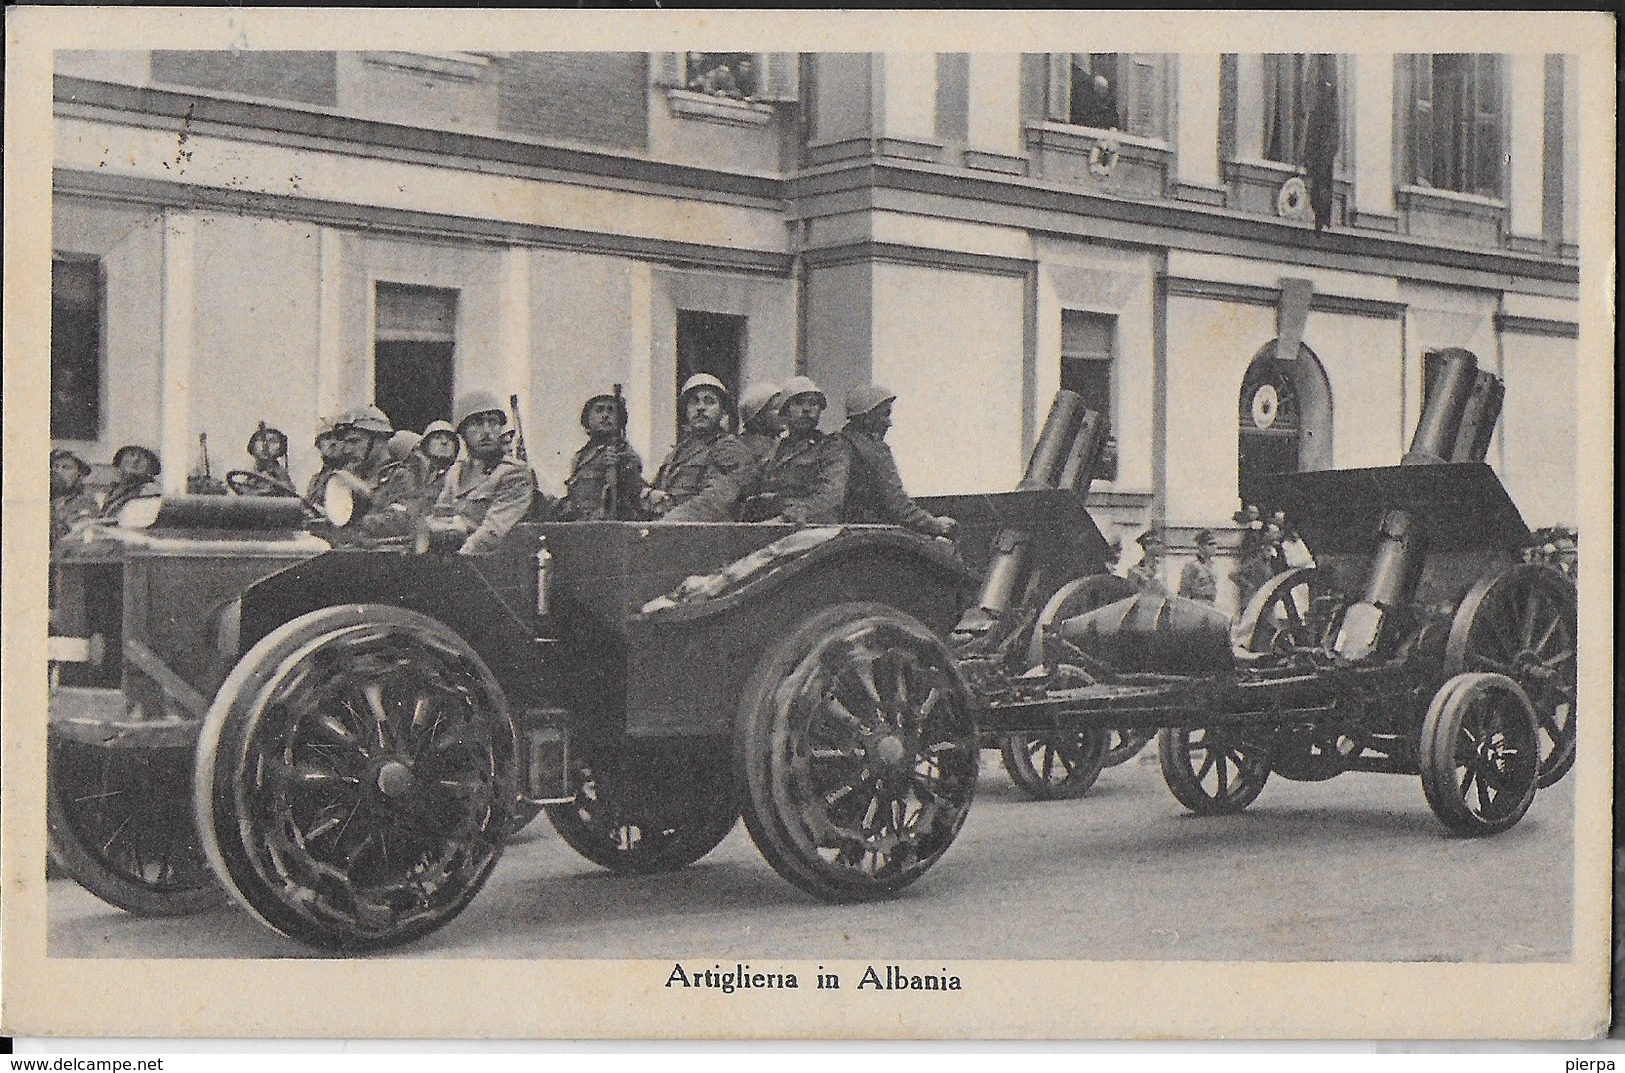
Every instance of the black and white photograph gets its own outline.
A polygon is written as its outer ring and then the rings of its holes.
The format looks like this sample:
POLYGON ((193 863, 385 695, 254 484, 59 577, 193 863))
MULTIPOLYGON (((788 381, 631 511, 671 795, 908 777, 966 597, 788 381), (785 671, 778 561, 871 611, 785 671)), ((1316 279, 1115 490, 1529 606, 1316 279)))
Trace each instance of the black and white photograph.
POLYGON ((971 13, 738 13, 740 26, 646 12, 629 24, 564 12, 123 12, 9 11, 8 142, 7 293, 6 400, 5 1031, 27 1035, 1026 1038, 1248 1037, 1590 1038, 1609 1026, 1613 369, 1612 21, 1597 15, 1363 15, 1048 13, 1021 26, 971 13), (401 989, 385 1021, 350 1000, 379 985, 401 989))

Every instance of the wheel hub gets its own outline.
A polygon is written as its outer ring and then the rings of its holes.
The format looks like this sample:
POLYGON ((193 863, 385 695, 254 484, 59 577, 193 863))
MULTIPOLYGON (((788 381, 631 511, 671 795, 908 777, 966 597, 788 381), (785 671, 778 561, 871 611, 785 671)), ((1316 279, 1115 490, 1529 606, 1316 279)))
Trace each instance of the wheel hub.
POLYGON ((408 764, 396 759, 390 759, 379 765, 375 777, 375 782, 381 793, 391 800, 400 801, 413 795, 416 789, 417 781, 412 769, 408 764))
POLYGON ((905 769, 908 765, 909 756, 908 751, 900 736, 893 734, 888 734, 879 738, 866 749, 866 755, 876 766, 890 773, 894 773, 905 769))

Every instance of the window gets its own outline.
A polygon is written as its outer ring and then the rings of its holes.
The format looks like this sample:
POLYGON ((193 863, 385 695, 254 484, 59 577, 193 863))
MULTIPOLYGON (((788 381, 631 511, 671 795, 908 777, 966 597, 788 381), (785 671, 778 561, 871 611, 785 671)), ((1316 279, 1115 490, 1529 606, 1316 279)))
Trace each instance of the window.
MULTIPOLYGON (((709 373, 724 383, 733 399, 737 402, 740 383, 740 373, 746 342, 747 320, 744 316, 678 309, 676 329, 677 339, 676 392, 689 377, 701 373, 709 373)), ((677 416, 678 426, 683 426, 680 412, 677 416)))
POLYGON ((51 349, 51 437, 60 439, 93 440, 99 435, 101 419, 101 366, 103 287, 100 261, 56 258, 52 264, 51 349))
POLYGON ((457 291, 379 281, 376 286, 374 373, 374 400, 397 428, 420 431, 433 420, 450 420, 452 408, 457 291))
POLYGON ((1112 374, 1117 320, 1116 316, 1071 310, 1062 310, 1062 325, 1060 387, 1081 394, 1087 409, 1100 413, 1107 430, 1107 447, 1096 478, 1115 481, 1117 475, 1116 440, 1112 433, 1112 374))
POLYGON ((691 52, 686 54, 684 87, 694 91, 738 99, 751 99, 757 95, 757 60, 753 53, 723 53, 691 52))
POLYGON ((1065 75, 1052 83, 1051 119, 1075 125, 1116 130, 1145 138, 1160 139, 1167 138, 1167 82, 1166 57, 1156 54, 1094 54, 1072 53, 1057 57, 1065 66, 1065 75))
POLYGON ((1330 117, 1331 127, 1326 133, 1337 137, 1338 101, 1341 78, 1336 57, 1329 55, 1293 54, 1267 54, 1262 57, 1263 159, 1302 168, 1306 166, 1311 138, 1311 121, 1318 104, 1322 115, 1330 117))
POLYGON ((1398 58, 1408 82, 1410 112, 1406 140, 1408 179, 1415 185, 1499 199, 1502 195, 1503 135, 1504 120, 1502 56, 1481 54, 1414 54, 1398 58))

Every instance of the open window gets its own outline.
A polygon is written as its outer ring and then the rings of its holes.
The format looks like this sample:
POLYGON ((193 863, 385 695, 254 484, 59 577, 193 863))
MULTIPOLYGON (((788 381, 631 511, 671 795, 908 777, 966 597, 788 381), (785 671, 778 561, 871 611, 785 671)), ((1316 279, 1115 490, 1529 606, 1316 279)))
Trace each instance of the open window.
POLYGON ((100 262, 94 259, 54 258, 52 264, 51 346, 51 391, 50 430, 53 439, 93 440, 100 434, 101 402, 103 280, 100 262))
POLYGON ((420 431, 430 422, 452 418, 454 354, 458 291, 380 281, 376 284, 374 366, 374 399, 396 428, 420 431))
POLYGON ((1113 315, 1070 310, 1062 310, 1060 388, 1077 392, 1083 398, 1086 408, 1099 413, 1106 424, 1108 440, 1097 477, 1103 480, 1115 480, 1117 476, 1116 440, 1112 433, 1113 425, 1112 386, 1117 317, 1113 315))
POLYGON ((1503 56, 1488 54, 1408 54, 1397 58, 1401 71, 1405 173, 1409 184, 1494 199, 1503 197, 1503 148, 1505 133, 1505 68, 1503 56))
POLYGON ((1264 54, 1262 58, 1262 159, 1299 168, 1306 167, 1311 141, 1311 122, 1315 118, 1317 105, 1329 103, 1326 114, 1336 118, 1337 146, 1348 144, 1347 132, 1341 129, 1352 115, 1352 108, 1338 108, 1337 101, 1347 101, 1345 66, 1340 56, 1315 54, 1264 54), (1330 95, 1330 102, 1320 101, 1324 95, 1330 95))
MULTIPOLYGON (((748 318, 744 316, 703 311, 678 309, 676 316, 676 380, 674 394, 689 377, 703 372, 717 377, 726 387, 736 407, 739 395, 740 377, 747 340, 748 318)), ((682 413, 677 413, 678 428, 682 426, 682 413)))
POLYGON ((1051 121, 1096 129, 1115 130, 1138 137, 1165 141, 1168 136, 1169 58, 1166 54, 1144 53, 1107 54, 1066 53, 1052 54, 1048 117, 1051 121))
POLYGON ((1324 469, 1332 465, 1331 445, 1332 415, 1329 382, 1318 358, 1302 343, 1293 359, 1277 356, 1277 341, 1271 341, 1255 354, 1244 375, 1239 396, 1238 419, 1238 493, 1242 503, 1270 507, 1258 484, 1266 475, 1324 469))

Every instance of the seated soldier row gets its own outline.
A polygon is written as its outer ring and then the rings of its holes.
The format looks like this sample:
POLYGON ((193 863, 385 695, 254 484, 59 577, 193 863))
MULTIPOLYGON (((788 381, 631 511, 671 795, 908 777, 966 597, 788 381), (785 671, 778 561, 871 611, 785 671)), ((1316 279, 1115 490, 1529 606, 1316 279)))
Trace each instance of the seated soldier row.
POLYGON ((817 429, 828 399, 811 379, 798 375, 783 386, 756 385, 739 408, 745 433, 736 436, 730 427, 731 398, 723 382, 708 374, 697 374, 684 383, 678 399, 682 424, 677 443, 645 488, 639 458, 624 440, 626 410, 618 395, 590 398, 581 417, 590 439, 574 458, 562 514, 566 519, 656 519, 668 521, 738 521, 810 525, 860 523, 900 525, 931 536, 952 536, 954 519, 931 516, 908 497, 885 439, 895 395, 875 385, 863 385, 848 395, 848 426, 835 436, 817 429))

